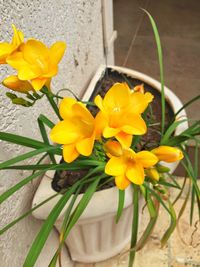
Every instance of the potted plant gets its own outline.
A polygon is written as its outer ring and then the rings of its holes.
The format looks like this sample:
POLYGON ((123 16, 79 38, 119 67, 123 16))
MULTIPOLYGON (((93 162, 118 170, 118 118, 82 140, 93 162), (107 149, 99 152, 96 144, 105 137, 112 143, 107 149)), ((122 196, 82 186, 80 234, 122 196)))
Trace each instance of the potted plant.
MULTIPOLYGON (((131 240, 129 266, 133 265, 135 252, 143 247, 153 230, 159 211, 159 204, 165 208, 171 219, 171 223, 161 239, 161 244, 164 245, 176 226, 176 215, 168 193, 168 188, 175 187, 179 190, 183 190, 170 173, 170 166, 163 163, 172 163, 181 160, 189 176, 193 190, 192 207, 197 199, 197 205, 200 206, 200 191, 196 181, 196 166, 193 168, 184 143, 191 138, 198 144, 200 120, 188 127, 184 108, 200 97, 198 96, 182 106, 178 98, 164 86, 163 76, 162 53, 158 31, 152 17, 147 13, 152 24, 157 43, 161 77, 161 84, 150 78, 140 73, 115 67, 110 68, 119 74, 121 78, 126 79, 116 81, 99 92, 94 97, 88 89, 83 100, 54 94, 50 89, 51 78, 56 75, 58 66, 65 49, 65 43, 57 42, 49 48, 39 41, 32 39, 24 42, 22 33, 14 27, 14 35, 12 43, 0 44, 0 55, 1 63, 6 63, 17 70, 17 75, 6 78, 2 83, 8 88, 25 94, 25 98, 12 93, 6 93, 13 103, 27 107, 31 106, 42 97, 46 96, 58 119, 55 123, 44 115, 39 115, 38 122, 43 142, 9 133, 0 133, 0 139, 6 141, 29 147, 32 151, 16 157, 0 164, 0 169, 13 169, 32 170, 33 173, 5 192, 0 197, 0 204, 25 185, 40 176, 45 175, 35 196, 32 209, 0 230, 1 235, 21 219, 33 212, 35 216, 46 219, 43 225, 34 241, 24 262, 25 267, 33 267, 55 223, 60 232, 60 242, 57 250, 49 266, 55 266, 61 255, 62 247, 65 240, 70 248, 73 259, 89 262, 102 260, 118 253, 131 240), (138 241, 137 235, 139 216, 139 196, 144 197, 150 216, 150 222, 138 241), (161 110, 160 114, 154 115, 154 100, 156 96, 151 92, 145 90, 149 86, 160 91, 160 102, 161 110), (38 163, 31 165, 16 165, 21 161, 37 155, 42 155, 38 163), (50 163, 42 162, 48 155, 50 163), (47 133, 45 127, 50 127, 50 134, 47 133), (170 103, 174 105, 167 104, 166 97, 170 103), (150 132, 153 138, 148 137, 150 132), (156 121, 160 115, 161 120, 156 121), (172 116, 168 116, 172 110, 172 116)), ((101 68, 99 72, 108 75, 109 69, 103 72, 101 68)), ((97 76, 97 83, 104 81, 97 76)), ((97 84, 94 79, 90 88, 97 84)))

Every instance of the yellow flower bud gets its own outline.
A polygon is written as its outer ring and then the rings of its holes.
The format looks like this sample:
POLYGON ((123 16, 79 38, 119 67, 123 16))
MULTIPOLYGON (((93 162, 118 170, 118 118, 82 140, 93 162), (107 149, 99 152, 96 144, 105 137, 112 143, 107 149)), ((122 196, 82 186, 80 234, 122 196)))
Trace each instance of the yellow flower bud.
POLYGON ((157 172, 156 168, 148 168, 150 169, 146 169, 146 175, 152 179, 156 181, 159 181, 159 176, 160 178, 158 171, 157 172))
POLYGON ((143 94, 144 94, 144 84, 140 84, 142 85, 138 85, 134 87, 134 92, 139 92, 143 94))
POLYGON ((122 152, 122 147, 120 143, 116 141, 110 140, 106 142, 104 146, 105 151, 111 156, 115 156, 117 157, 122 155, 123 151, 122 152))
POLYGON ((180 160, 184 157, 182 151, 179 149, 175 147, 165 146, 160 146, 152 150, 152 154, 153 153, 157 156, 160 161, 164 161, 169 163, 174 162, 180 160))
POLYGON ((16 91, 22 93, 27 93, 29 91, 33 91, 33 88, 31 84, 27 81, 23 81, 19 80, 18 76, 13 76, 15 75, 11 76, 10 76, 4 79, 2 83, 4 86, 14 91, 16 91))

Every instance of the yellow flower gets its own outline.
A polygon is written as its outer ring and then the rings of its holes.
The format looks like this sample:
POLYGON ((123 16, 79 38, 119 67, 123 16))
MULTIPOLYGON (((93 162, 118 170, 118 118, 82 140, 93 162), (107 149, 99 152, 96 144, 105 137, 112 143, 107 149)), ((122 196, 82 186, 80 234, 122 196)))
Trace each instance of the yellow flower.
POLYGON ((2 83, 4 86, 14 91, 16 91, 22 93, 26 93, 30 91, 34 91, 34 90, 31 84, 27 81, 23 81, 19 80, 18 76, 16 76, 12 75, 14 76, 10 76, 4 79, 2 83))
POLYGON ((146 169, 146 171, 145 171, 147 176, 156 181, 159 181, 160 176, 156 168, 148 168, 150 169, 146 169))
POLYGON ((179 149, 175 147, 165 146, 160 146, 152 150, 152 154, 153 153, 157 156, 160 161, 164 161, 169 163, 174 162, 180 160, 184 157, 182 151, 179 149))
POLYGON ((50 136, 51 140, 59 144, 63 144, 63 156, 65 161, 69 163, 73 161, 80 155, 89 156, 92 152, 96 136, 95 133, 95 120, 91 114, 83 104, 71 98, 64 98, 61 102, 59 108, 60 114, 64 121, 59 122, 51 131, 50 136))
POLYGON ((152 101, 153 97, 150 93, 143 94, 143 93, 131 91, 127 84, 123 83, 115 83, 111 88, 105 95, 103 100, 100 95, 96 96, 95 103, 101 111, 96 115, 96 119, 99 123, 97 126, 97 131, 99 135, 102 134, 106 138, 115 137, 123 146, 128 147, 131 145, 132 139, 132 135, 142 135, 146 133, 147 128, 144 120, 142 119, 141 114, 147 108, 148 104, 152 101))
POLYGON ((0 64, 5 64, 6 62, 7 57, 10 55, 19 48, 19 46, 23 43, 24 39, 23 33, 20 31, 16 29, 15 25, 12 24, 13 31, 14 33, 11 43, 4 42, 0 43, 0 64))
MULTIPOLYGON (((126 188, 131 182, 135 184, 139 185, 143 184, 145 176, 144 168, 148 168, 153 166, 158 162, 158 158, 152 153, 148 151, 142 151, 137 153, 135 152, 131 149, 125 149, 121 148, 121 155, 119 156, 112 156, 107 163, 105 169, 105 173, 109 175, 115 176, 115 182, 117 187, 122 190, 126 188)), ((115 148, 116 144, 115 143, 114 148, 112 143, 108 143, 110 144, 107 144, 107 150, 111 154, 112 152, 115 148)), ((119 150, 118 153, 119 155, 119 150)))
POLYGON ((31 39, 21 46, 20 47, 20 51, 18 51, 9 56, 6 61, 10 65, 14 68, 18 70, 18 76, 20 80, 29 81, 32 85, 35 90, 40 90, 46 83, 50 79, 57 74, 58 70, 58 65, 64 53, 66 46, 64 42, 56 42, 49 48, 41 42, 37 40, 31 39))

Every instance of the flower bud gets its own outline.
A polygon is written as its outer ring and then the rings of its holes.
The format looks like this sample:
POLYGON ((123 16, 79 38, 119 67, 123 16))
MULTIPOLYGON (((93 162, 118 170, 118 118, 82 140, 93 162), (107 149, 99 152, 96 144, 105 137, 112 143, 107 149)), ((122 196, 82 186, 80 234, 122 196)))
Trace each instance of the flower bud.
POLYGON ((152 150, 152 154, 153 153, 157 156, 160 161, 164 161, 169 163, 174 162, 180 160, 184 157, 182 151, 179 149, 175 147, 165 146, 160 146, 152 150))

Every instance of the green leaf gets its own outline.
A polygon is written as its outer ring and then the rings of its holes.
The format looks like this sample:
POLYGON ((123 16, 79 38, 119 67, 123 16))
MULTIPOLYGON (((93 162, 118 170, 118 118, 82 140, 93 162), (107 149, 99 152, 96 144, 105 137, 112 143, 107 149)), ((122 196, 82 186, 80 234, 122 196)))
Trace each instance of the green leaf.
POLYGON ((175 119, 177 115, 183 110, 194 102, 200 99, 200 95, 197 96, 193 98, 182 106, 174 115, 174 117, 175 119))
POLYGON ((88 188, 86 192, 84 194, 82 198, 78 204, 76 208, 72 214, 69 221, 63 240, 65 240, 67 237, 70 231, 75 224, 78 220, 87 206, 90 200, 95 192, 99 182, 101 178, 103 178, 105 175, 106 174, 99 176, 88 188))
POLYGON ((0 133, 0 140, 6 141, 12 143, 14 143, 20 145, 37 149, 37 148, 41 148, 47 146, 44 143, 39 141, 22 136, 17 135, 9 133, 1 132, 0 133))
MULTIPOLYGON (((38 123, 41 135, 45 144, 48 146, 50 145, 50 144, 49 140, 48 135, 45 128, 45 123, 43 122, 43 118, 40 116, 39 115, 38 122, 38 123)), ((49 154, 48 152, 50 158, 53 163, 56 163, 55 159, 53 154, 49 152, 49 154)))
POLYGON ((47 168, 51 168, 53 170, 72 170, 85 169, 89 169, 90 167, 97 166, 101 167, 103 169, 105 165, 105 163, 92 160, 85 160, 87 161, 82 160, 78 160, 71 163, 67 163, 65 162, 57 164, 43 164, 25 165, 20 165, 8 166, 0 168, 1 169, 8 169, 27 170, 42 170, 47 168))
POLYGON ((42 113, 39 117, 40 120, 51 129, 55 126, 55 124, 45 116, 44 116, 42 113))
POLYGON ((119 194, 118 203, 118 207, 116 217, 116 222, 117 224, 122 214, 124 205, 125 197, 125 190, 118 190, 119 194))
POLYGON ((169 214, 170 212, 170 211, 166 205, 163 200, 155 191, 156 190, 151 189, 147 183, 146 182, 142 185, 144 185, 144 187, 150 191, 152 195, 156 196, 155 197, 161 204, 166 210, 169 214))
POLYGON ((142 235, 139 240, 136 247, 136 251, 140 250, 144 247, 153 231, 155 225, 158 217, 159 206, 159 202, 157 201, 155 201, 155 205, 149 194, 148 190, 145 190, 145 187, 141 185, 140 188, 143 195, 144 199, 146 199, 146 201, 150 217, 149 223, 148 224, 146 228, 142 234, 142 235))
POLYGON ((46 172, 46 171, 51 169, 50 167, 49 169, 45 169, 27 177, 12 187, 10 188, 2 194, 0 196, 0 204, 6 200, 6 199, 12 195, 21 188, 29 182, 31 181, 40 175, 41 175, 46 172))
POLYGON ((177 127, 177 126, 186 121, 188 120, 180 120, 182 121, 177 121, 173 122, 165 132, 161 140, 161 145, 169 144, 168 143, 168 141, 171 136, 177 127))
POLYGON ((164 246, 173 232, 176 226, 176 214, 174 209, 173 206, 169 200, 168 199, 168 203, 170 212, 171 222, 169 227, 163 236, 161 240, 161 247, 165 247, 164 246))
MULTIPOLYGON (((60 244, 51 261, 49 265, 49 267, 53 267, 56 265, 57 259, 61 250, 63 245, 66 238, 66 234, 67 228, 69 222, 69 218, 70 214, 75 202, 77 196, 79 192, 79 191, 83 185, 85 183, 90 181, 91 180, 87 178, 91 177, 93 174, 97 173, 96 174, 103 170, 101 167, 97 167, 94 169, 90 170, 86 176, 82 178, 80 182, 80 186, 76 191, 65 214, 63 223, 62 228, 62 239, 60 240, 60 244)), ((93 181, 95 178, 97 177, 93 177, 93 181)), ((104 176, 105 175, 101 176, 104 177, 104 176)))
POLYGON ((55 153, 57 154, 60 149, 59 146, 45 146, 47 147, 40 148, 33 151, 31 151, 16 157, 1 163, 0 164, 0 169, 2 169, 7 167, 16 163, 24 160, 35 156, 42 153, 46 152, 50 152, 50 151, 55 153))
POLYGON ((149 12, 144 9, 142 9, 148 16, 150 20, 153 30, 157 47, 158 56, 160 72, 161 90, 161 100, 162 112, 162 116, 161 127, 162 135, 164 134, 165 122, 165 101, 164 84, 164 75, 163 60, 162 49, 161 45, 160 38, 156 24, 153 18, 150 14, 149 12))
POLYGON ((25 260, 23 267, 33 267, 50 233, 52 229, 54 224, 69 199, 73 193, 76 189, 78 183, 76 183, 63 195, 54 207, 50 213, 48 217, 43 224, 40 230, 31 247, 25 260))
POLYGON ((82 185, 79 186, 79 187, 73 195, 73 196, 69 205, 65 213, 64 218, 61 229, 60 234, 60 245, 58 249, 56 251, 49 265, 49 267, 56 267, 57 260, 60 255, 62 247, 63 241, 63 237, 65 231, 66 231, 68 220, 69 222, 69 217, 74 205, 79 193, 81 189, 82 185))
POLYGON ((0 235, 2 234, 12 227, 17 223, 32 213, 32 212, 40 207, 52 199, 59 195, 59 193, 57 193, 53 195, 41 202, 37 205, 35 206, 31 209, 26 212, 14 220, 10 223, 5 226, 4 228, 0 229, 0 235))
POLYGON ((138 231, 139 213, 139 188, 138 186, 134 184, 133 187, 133 216, 132 225, 131 242, 130 248, 129 261, 129 267, 132 267, 134 262, 136 250, 137 237, 138 231))
POLYGON ((185 187, 186 182, 187 178, 185 176, 184 179, 181 189, 179 193, 175 199, 172 204, 175 205, 176 202, 178 201, 182 194, 185 187))

